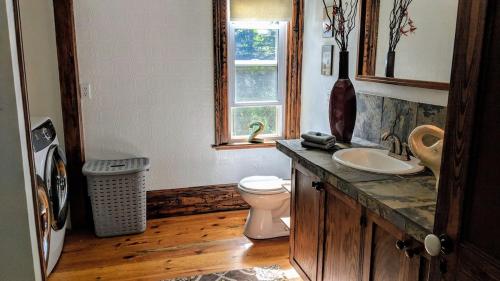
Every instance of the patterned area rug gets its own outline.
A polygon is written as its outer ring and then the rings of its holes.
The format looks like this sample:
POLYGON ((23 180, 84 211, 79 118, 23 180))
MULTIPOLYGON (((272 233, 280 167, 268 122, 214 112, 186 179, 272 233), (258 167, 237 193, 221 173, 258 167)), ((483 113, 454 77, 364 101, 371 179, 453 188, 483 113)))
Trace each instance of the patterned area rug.
POLYGON ((256 267, 247 269, 233 270, 225 272, 207 274, 188 277, 183 277, 165 280, 162 281, 285 281, 300 280, 300 278, 295 278, 291 279, 287 278, 284 271, 280 269, 280 267, 276 265, 266 267, 256 267))

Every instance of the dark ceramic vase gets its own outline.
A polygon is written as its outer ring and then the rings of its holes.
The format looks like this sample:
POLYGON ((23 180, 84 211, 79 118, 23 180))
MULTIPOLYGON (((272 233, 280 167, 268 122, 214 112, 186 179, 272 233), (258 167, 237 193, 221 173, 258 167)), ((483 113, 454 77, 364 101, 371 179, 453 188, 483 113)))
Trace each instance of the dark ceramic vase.
POLYGON ((393 51, 388 51, 386 61, 386 69, 385 73, 386 77, 394 77, 395 56, 395 52, 393 51))
POLYGON ((339 70, 339 77, 331 91, 329 109, 329 117, 331 133, 336 137, 337 141, 342 142, 350 142, 351 140, 355 124, 356 114, 356 99, 355 90, 348 74, 349 70, 348 64, 349 64, 349 51, 340 51, 339 70))

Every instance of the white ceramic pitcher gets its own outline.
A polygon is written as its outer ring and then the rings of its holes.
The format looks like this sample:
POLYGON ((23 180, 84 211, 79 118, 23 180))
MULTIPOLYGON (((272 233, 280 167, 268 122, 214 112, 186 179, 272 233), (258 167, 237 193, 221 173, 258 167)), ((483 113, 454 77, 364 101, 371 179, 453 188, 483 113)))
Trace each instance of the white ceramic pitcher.
POLYGON ((423 126, 416 127, 411 133, 408 139, 409 146, 413 154, 421 160, 421 164, 427 167, 432 171, 436 178, 436 191, 438 186, 439 182, 442 153, 444 133, 444 130, 432 125, 421 125, 423 126), (430 146, 426 146, 423 141, 423 140, 426 135, 430 135, 435 137, 439 139, 437 142, 430 146))

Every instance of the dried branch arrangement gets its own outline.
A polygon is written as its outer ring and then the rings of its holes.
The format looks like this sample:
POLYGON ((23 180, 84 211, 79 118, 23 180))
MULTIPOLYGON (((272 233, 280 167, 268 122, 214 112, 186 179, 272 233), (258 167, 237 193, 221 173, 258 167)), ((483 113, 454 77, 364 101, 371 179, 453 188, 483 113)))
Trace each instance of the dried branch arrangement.
POLYGON ((408 11, 409 6, 413 0, 393 0, 393 7, 390 14, 389 33, 389 51, 394 52, 401 37, 401 35, 408 36, 408 34, 415 33, 416 27, 413 21, 410 17, 408 11))
POLYGON ((347 51, 348 47, 348 39, 351 32, 355 27, 356 18, 358 7, 358 0, 333 0, 333 6, 334 7, 330 6, 331 10, 330 12, 325 0, 323 0, 324 8, 329 21, 329 25, 328 28, 332 30, 334 38, 337 44, 341 51, 347 51))

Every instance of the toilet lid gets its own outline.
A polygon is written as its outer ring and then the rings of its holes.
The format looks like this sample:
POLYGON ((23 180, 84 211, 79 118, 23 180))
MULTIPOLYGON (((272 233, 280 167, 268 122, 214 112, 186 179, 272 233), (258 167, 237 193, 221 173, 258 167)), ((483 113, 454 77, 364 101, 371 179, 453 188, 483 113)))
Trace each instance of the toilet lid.
POLYGON ((263 194, 278 193, 285 191, 282 185, 283 184, 283 180, 277 177, 273 176, 253 176, 242 179, 239 184, 240 189, 244 190, 251 193, 263 194))

